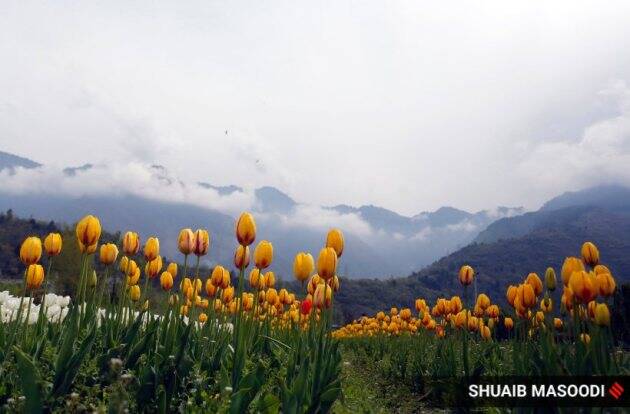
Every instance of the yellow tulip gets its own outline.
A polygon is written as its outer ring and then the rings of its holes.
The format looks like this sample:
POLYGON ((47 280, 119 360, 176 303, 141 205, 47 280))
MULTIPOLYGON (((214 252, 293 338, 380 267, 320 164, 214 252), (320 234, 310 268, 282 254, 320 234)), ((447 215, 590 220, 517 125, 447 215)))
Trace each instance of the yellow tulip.
POLYGON ((193 253, 197 256, 201 256, 206 255, 209 249, 210 241, 210 237, 208 231, 203 229, 197 229, 194 235, 194 241, 193 253))
POLYGON ((216 286, 221 286, 224 279, 224 277, 227 273, 229 280, 229 274, 227 270, 223 267, 219 265, 217 265, 213 270, 211 276, 211 282, 216 286))
POLYGON ((595 312, 595 318, 594 318, 596 323, 601 326, 609 326, 610 324, 610 313, 608 308, 606 304, 605 303, 601 303, 596 305, 595 312))
POLYGON ((173 277, 171 273, 167 271, 161 273, 160 279, 160 283, 161 287, 164 291, 169 291, 173 288, 174 282, 173 277))
POLYGON ((254 267, 250 273, 249 278, 249 283, 251 288, 257 289, 261 283, 261 279, 265 277, 263 275, 261 278, 261 273, 259 269, 255 267, 254 267))
POLYGON ((318 274, 322 279, 327 280, 331 278, 335 275, 336 271, 337 263, 337 253, 333 248, 329 247, 325 247, 320 251, 317 262, 317 266, 318 274))
POLYGON ((185 255, 189 255, 194 251, 195 243, 195 236, 190 228, 185 228, 180 231, 178 238, 178 248, 181 253, 185 255))
POLYGON ((315 290, 313 297, 313 305, 320 309, 325 308, 329 308, 332 302, 332 290, 325 284, 319 284, 315 290))
POLYGON ((554 325, 555 329, 560 330, 562 330, 563 326, 563 322, 562 320, 558 318, 554 318, 554 325))
POLYGON ((308 253, 300 252, 295 256, 293 268, 295 277, 297 281, 303 282, 308 279, 311 275, 314 269, 314 260, 312 255, 308 253))
POLYGON ((140 270, 136 265, 134 272, 132 273, 128 273, 127 280, 127 285, 130 286, 137 285, 140 279, 141 274, 140 270))
POLYGON ((247 246, 251 245, 255 241, 256 233, 256 226, 255 221, 252 215, 247 212, 243 212, 240 216, 236 223, 235 229, 236 237, 240 245, 247 246))
POLYGON ((137 284, 130 287, 129 290, 130 299, 135 302, 139 300, 141 295, 141 291, 139 285, 138 286, 137 284))
POLYGON ((595 245, 591 242, 585 242, 582 246, 581 250, 582 258, 587 265, 593 266, 597 265, 599 261, 599 251, 595 245))
POLYGON ((150 279, 154 278, 159 274, 161 270, 163 265, 162 258, 161 256, 157 256, 156 258, 148 262, 145 266, 145 273, 150 279))
POLYGON ((331 229, 327 235, 325 247, 333 248, 335 251, 338 258, 342 256, 343 251, 344 247, 344 239, 341 230, 337 229, 331 229))
POLYGON ((206 292, 207 296, 212 297, 214 297, 217 292, 218 289, 216 285, 213 284, 211 279, 207 279, 205 287, 206 292))
POLYGON ((173 262, 172 262, 167 266, 167 270, 171 275, 173 279, 177 278, 178 271, 178 267, 177 263, 173 262))
POLYGON ((202 322, 202 324, 206 322, 208 318, 207 314, 202 312, 202 313, 199 314, 198 319, 201 324, 202 322))
POLYGON ((60 254, 62 247, 62 236, 58 233, 49 233, 44 240, 44 249, 49 257, 56 256, 60 254))
POLYGON ((540 307, 543 312, 548 313, 552 311, 553 307, 553 303, 551 299, 547 297, 542 300, 541 299, 540 307))
POLYGON ((263 240, 256 247, 254 253, 254 260, 256 267, 262 270, 268 267, 271 263, 273 259, 273 246, 269 241, 263 240))
POLYGON ((610 273, 596 273, 596 279, 600 296, 607 297, 612 296, 616 288, 616 283, 614 279, 610 273))
POLYGON ((131 231, 127 231, 123 238, 123 252, 129 256, 133 256, 137 254, 139 250, 140 246, 140 242, 139 235, 136 233, 131 231))
POLYGON ((237 269, 244 269, 249 266, 250 260, 249 247, 247 246, 240 245, 235 249, 234 260, 234 264, 237 269))
POLYGON ((460 268, 459 275, 459 280, 462 285, 467 286, 471 284, 473 280, 474 276, 474 271, 472 267, 468 265, 465 265, 460 268))
POLYGON ((538 296, 542 293, 543 285, 542 287, 542 282, 538 275, 535 273, 529 273, 525 281, 525 283, 527 283, 531 285, 533 289, 536 296, 538 296))
POLYGON ((550 291, 554 291, 556 288, 556 274, 553 268, 551 267, 550 267, 546 269, 545 276, 545 280, 546 288, 550 291))
POLYGON ((113 264, 116 260, 119 252, 118 248, 115 244, 111 243, 101 244, 99 257, 101 264, 109 265, 113 264))
POLYGON ((144 253, 144 257, 147 262, 150 262, 156 259, 160 255, 159 240, 155 237, 149 237, 146 242, 143 253, 144 253))
POLYGON ((33 237, 27 237, 23 242, 20 248, 20 259, 26 266, 32 265, 38 263, 41 258, 42 252, 42 245, 41 240, 37 237, 31 236, 33 237))
POLYGON ((488 326, 482 326, 481 329, 481 334, 482 338, 486 340, 490 340, 491 338, 491 332, 488 326))
POLYGON ((480 294, 479 294, 477 298, 476 305, 478 306, 483 310, 485 310, 491 303, 490 299, 486 294, 482 293, 480 294))
POLYGON ((499 315, 500 311, 498 306, 496 305, 491 305, 486 308, 486 315, 490 318, 497 318, 499 315))
POLYGON ((569 285, 575 297, 583 303, 587 303, 595 299, 599 292, 597 281, 594 272, 587 273, 586 271, 578 271, 573 273, 569 281, 569 285))
POLYGON ((234 287, 231 286, 224 289, 223 289, 221 297, 222 301, 224 304, 228 304, 233 300, 234 296, 234 287))
POLYGON ((264 276, 264 283, 266 288, 270 288, 274 287, 276 279, 275 277, 275 273, 271 271, 267 272, 266 272, 264 276))
POLYGON ((589 334, 583 333, 581 334, 580 335, 580 339, 583 343, 587 345, 589 344, 591 339, 589 334))
POLYGON ((119 270, 124 274, 126 274, 127 267, 129 262, 129 260, 127 256, 123 256, 120 261, 119 264, 119 270))
POLYGON ((79 221, 76 227, 76 234, 79 245, 82 252, 85 252, 97 244, 101 234, 101 225, 99 219, 92 215, 88 215, 79 221))
POLYGON ((334 278, 329 279, 327 283, 332 288, 334 292, 337 292, 340 288, 340 283, 339 279, 337 275, 336 275, 332 277, 334 278))
POLYGON ((520 285, 517 290, 516 298, 515 299, 515 303, 518 301, 522 307, 527 308, 533 308, 536 303, 536 296, 533 287, 529 284, 525 283, 520 285))
POLYGON ((518 291, 518 287, 513 285, 510 285, 507 290, 506 297, 509 304, 514 308, 514 304, 516 296, 518 291))
POLYGON ((513 319, 509 317, 506 317, 504 320, 504 325, 507 330, 511 330, 513 328, 514 324, 513 319))
POLYGON ((564 262, 562 267, 561 274, 564 286, 568 286, 570 278, 573 272, 585 270, 582 260, 576 257, 567 257, 564 262))
POLYGON ((31 290, 36 289, 40 287, 45 277, 44 270, 42 266, 38 264, 30 264, 26 271, 26 287, 31 290))

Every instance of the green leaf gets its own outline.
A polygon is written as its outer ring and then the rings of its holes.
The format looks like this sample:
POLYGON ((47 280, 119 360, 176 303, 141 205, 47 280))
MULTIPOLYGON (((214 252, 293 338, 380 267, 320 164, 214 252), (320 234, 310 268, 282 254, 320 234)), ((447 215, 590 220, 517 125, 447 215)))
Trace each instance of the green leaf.
POLYGON ((43 412, 43 397, 40 382, 41 384, 39 373, 32 359, 18 348, 14 346, 13 348, 17 359, 18 369, 22 390, 26 398, 25 403, 25 412, 32 413, 39 413, 43 412))

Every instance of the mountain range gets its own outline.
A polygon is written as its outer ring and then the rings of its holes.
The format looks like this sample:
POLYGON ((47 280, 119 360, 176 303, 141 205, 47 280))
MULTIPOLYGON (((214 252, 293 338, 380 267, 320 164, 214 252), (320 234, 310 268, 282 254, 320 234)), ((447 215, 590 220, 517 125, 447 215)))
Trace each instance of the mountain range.
MULTIPOLYGON (((356 207, 346 205, 326 206, 309 206, 298 202, 277 188, 266 186, 253 190, 254 203, 251 208, 257 219, 260 238, 272 240, 275 249, 274 269, 281 278, 290 279, 294 254, 303 250, 316 254, 322 246, 327 229, 335 225, 335 221, 349 219, 360 224, 361 232, 339 225, 344 230, 347 248, 344 254, 340 273, 347 277, 385 277, 406 275, 471 242, 483 230, 497 219, 523 214, 523 209, 502 207, 471 213, 451 207, 443 207, 431 212, 424 212, 408 217, 384 208, 371 205, 356 207)), ((107 230, 114 231, 136 230, 144 238, 154 234, 160 238, 163 254, 169 258, 177 255, 176 240, 179 230, 184 227, 207 228, 212 236, 212 247, 209 255, 204 259, 209 265, 230 263, 235 245, 233 231, 234 213, 198 203, 151 198, 138 194, 117 191, 95 194, 26 191, 10 192, 0 188, 0 210, 12 209, 17 216, 56 221, 70 225, 87 213, 98 215, 107 230)), ((222 197, 246 194, 247 190, 235 185, 218 186, 205 180, 186 185, 161 165, 150 165, 145 169, 160 186, 165 195, 174 188, 188 190, 212 191, 222 197)), ((8 179, 22 169, 42 169, 41 163, 0 151, 0 172, 9 171, 8 179)), ((62 169, 63 176, 69 179, 81 179, 82 175, 102 167, 88 164, 62 169)))

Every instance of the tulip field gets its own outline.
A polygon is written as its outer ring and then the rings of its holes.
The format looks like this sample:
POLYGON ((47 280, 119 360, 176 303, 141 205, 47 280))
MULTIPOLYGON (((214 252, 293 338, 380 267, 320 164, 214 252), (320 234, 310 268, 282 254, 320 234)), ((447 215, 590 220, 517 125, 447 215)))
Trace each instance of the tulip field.
POLYGON ((630 375, 629 356, 620 350, 611 331, 611 299, 617 287, 611 271, 599 260, 599 251, 593 243, 584 242, 579 256, 566 258, 558 276, 552 267, 541 277, 534 273, 525 276, 520 284, 506 287, 507 307, 501 307, 476 284, 474 269, 463 263, 458 275, 462 295, 440 298, 433 303, 418 297, 413 307, 388 309, 334 328, 332 322, 335 294, 341 287, 337 271, 345 247, 342 232, 335 228, 326 235, 316 258, 306 252, 296 254, 293 275, 303 288, 292 292, 280 286, 273 271, 273 244, 266 240, 258 241, 254 216, 244 212, 235 223, 234 262, 203 272, 199 261, 210 252, 210 234, 205 230, 181 229, 177 242, 181 257, 167 264, 160 254, 160 241, 152 236, 143 241, 131 230, 116 243, 100 243, 101 227, 99 219, 88 214, 75 225, 76 240, 65 240, 57 233, 16 241, 25 272, 18 294, 0 292, 0 405, 5 412, 213 412, 316 413, 382 410, 406 411, 381 402, 371 406, 353 407, 353 399, 361 401, 373 382, 392 385, 422 404, 408 410, 452 405, 452 383, 443 379, 511 375, 527 376, 630 375), (71 296, 59 296, 52 288, 51 265, 68 242, 79 245, 81 269, 71 296), (353 388, 355 370, 370 379, 353 388), (555 304, 552 292, 562 289, 562 300, 555 304))

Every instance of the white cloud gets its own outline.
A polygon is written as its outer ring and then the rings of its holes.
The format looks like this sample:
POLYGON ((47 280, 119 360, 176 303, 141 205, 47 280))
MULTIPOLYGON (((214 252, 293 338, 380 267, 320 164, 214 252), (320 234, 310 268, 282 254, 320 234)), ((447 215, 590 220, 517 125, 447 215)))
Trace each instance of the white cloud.
POLYGON ((216 190, 203 188, 194 183, 184 183, 164 169, 152 167, 138 162, 129 162, 104 165, 97 165, 71 175, 64 173, 63 169, 53 166, 43 166, 32 169, 17 168, 13 171, 8 169, 0 170, 0 187, 4 192, 16 194, 40 194, 65 195, 73 197, 90 196, 119 195, 130 194, 154 200, 189 203, 205 208, 214 209, 229 214, 233 214, 252 208, 255 198, 253 191, 235 192, 229 195, 220 195, 216 190))
POLYGON ((465 219, 455 224, 451 224, 446 226, 446 230, 453 232, 458 232, 462 231, 470 233, 477 231, 479 231, 479 226, 471 221, 467 219, 465 219))
POLYGON ((372 236, 374 232, 370 225, 366 222, 356 213, 351 213, 343 214, 333 210, 316 206, 303 204, 296 206, 293 212, 286 215, 279 216, 282 223, 287 226, 294 226, 298 228, 305 227, 309 227, 313 229, 326 230, 332 227, 336 227, 361 237, 367 237, 372 236))
POLYGON ((186 180, 247 187, 272 185, 311 205, 374 204, 410 215, 448 205, 474 211, 500 205, 521 205, 534 209, 556 192, 601 180, 627 180, 627 173, 617 167, 625 159, 627 116, 614 120, 620 109, 594 104, 597 92, 612 78, 630 83, 630 56, 627 52, 629 2, 620 1, 594 2, 489 2, 479 3, 398 1, 330 2, 225 2, 190 1, 184 2, 30 2, 4 1, 0 18, 0 55, 9 57, 0 67, 0 149, 25 156, 48 165, 160 163, 186 180), (597 169, 597 174, 567 174, 566 170, 583 170, 584 165, 597 169))
POLYGON ((538 194, 554 195, 568 189, 579 189, 602 183, 619 183, 630 185, 630 113, 630 89, 625 81, 616 81, 600 92, 600 96, 611 101, 616 114, 597 121, 586 127, 579 139, 568 139, 524 145, 525 152, 523 159, 517 166, 518 175, 524 180, 535 183, 538 194))

